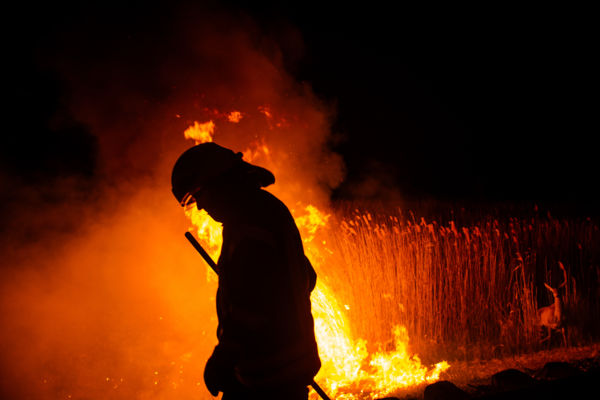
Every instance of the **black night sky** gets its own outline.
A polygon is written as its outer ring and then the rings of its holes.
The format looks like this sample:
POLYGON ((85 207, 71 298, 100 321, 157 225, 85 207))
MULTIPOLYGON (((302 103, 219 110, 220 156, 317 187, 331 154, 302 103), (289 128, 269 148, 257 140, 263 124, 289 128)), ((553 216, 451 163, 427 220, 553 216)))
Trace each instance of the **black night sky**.
MULTIPOLYGON (((533 202, 564 205, 574 210, 596 213, 599 197, 597 193, 598 147, 593 137, 598 134, 595 102, 597 66, 593 60, 596 49, 590 10, 517 5, 461 6, 391 6, 384 2, 324 4, 327 2, 289 2, 285 4, 262 2, 214 2, 204 7, 245 15, 257 22, 265 34, 276 38, 282 27, 292 27, 300 32, 303 44, 300 52, 283 39, 279 43, 287 70, 300 82, 308 83, 319 97, 337 109, 330 146, 344 157, 347 168, 346 182, 333 194, 337 198, 353 197, 352 185, 370 176, 381 176, 384 185, 394 186, 409 199, 432 198, 447 201, 475 200, 486 202, 533 202)), ((108 2, 71 5, 60 3, 38 7, 10 6, 4 16, 13 22, 4 36, 4 63, 9 69, 3 76, 7 107, 1 144, 0 163, 4 176, 19 176, 19 182, 34 182, 67 175, 81 175, 93 181, 95 170, 95 139, 88 129, 69 114, 67 88, 48 65, 55 65, 62 38, 87 34, 89 48, 104 52, 103 40, 117 41, 133 32, 138 37, 159 38, 178 2, 108 2), (103 33, 89 34, 102 26, 103 33)), ((379 193, 375 190, 362 195, 375 199, 379 193)), ((5 198, 13 190, 9 187, 2 190, 5 198)))

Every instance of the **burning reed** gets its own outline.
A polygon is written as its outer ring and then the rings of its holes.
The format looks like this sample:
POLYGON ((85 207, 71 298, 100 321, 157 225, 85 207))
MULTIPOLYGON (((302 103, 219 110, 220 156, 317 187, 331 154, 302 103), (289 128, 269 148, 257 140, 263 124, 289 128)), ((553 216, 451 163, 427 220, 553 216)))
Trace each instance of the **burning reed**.
POLYGON ((472 359, 496 357, 534 351, 540 348, 541 335, 536 319, 536 310, 552 302, 551 294, 544 288, 544 282, 556 284, 562 279, 558 261, 566 266, 570 278, 564 296, 566 305, 569 344, 582 344, 598 338, 597 320, 600 315, 600 308, 595 300, 600 293, 598 284, 600 255, 597 247, 600 237, 598 226, 591 221, 533 217, 520 219, 507 217, 503 220, 484 216, 471 225, 458 226, 452 221, 444 225, 405 215, 399 210, 391 214, 386 210, 371 212, 356 209, 338 212, 328 234, 329 264, 321 273, 340 301, 347 306, 356 336, 367 339, 371 343, 391 343, 389 332, 397 323, 407 328, 412 348, 426 359, 472 359))

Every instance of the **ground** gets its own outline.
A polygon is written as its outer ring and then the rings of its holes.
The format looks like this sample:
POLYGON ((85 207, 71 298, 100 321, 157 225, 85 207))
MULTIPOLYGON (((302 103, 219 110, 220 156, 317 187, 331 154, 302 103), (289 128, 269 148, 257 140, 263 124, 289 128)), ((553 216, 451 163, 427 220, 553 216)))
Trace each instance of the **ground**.
MULTIPOLYGON (((565 348, 557 348, 540 352, 501 359, 486 360, 465 362, 451 362, 451 368, 440 378, 454 384, 469 394, 475 399, 488 400, 488 399, 507 400, 539 398, 578 398, 577 394, 593 387, 600 379, 600 343, 588 346, 565 348), (517 391, 501 391, 491 388, 491 379, 494 374, 507 369, 515 369, 532 376, 549 362, 565 362, 582 372, 573 378, 553 381, 547 386, 541 379, 542 385, 537 385, 517 391)), ((391 394, 399 399, 424 399, 424 386, 407 391, 391 394)), ((455 397, 445 397, 449 399, 455 397)))
POLYGON ((467 391, 469 390, 470 385, 475 385, 488 383, 494 373, 507 369, 512 368, 531 373, 540 369, 547 363, 553 361, 562 361, 587 370, 592 366, 584 365, 588 359, 591 364, 595 360, 596 366, 600 366, 600 344, 587 346, 568 348, 558 348, 541 351, 536 353, 517 356, 501 359, 496 359, 484 361, 475 361, 463 363, 452 363, 452 367, 448 370, 444 379, 448 380, 467 391))

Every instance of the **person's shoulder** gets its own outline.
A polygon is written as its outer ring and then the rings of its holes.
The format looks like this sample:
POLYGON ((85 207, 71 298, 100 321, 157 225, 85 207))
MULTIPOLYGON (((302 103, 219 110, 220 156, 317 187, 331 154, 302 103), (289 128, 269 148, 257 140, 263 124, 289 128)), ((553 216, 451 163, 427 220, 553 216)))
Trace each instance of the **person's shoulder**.
POLYGON ((278 198, 269 192, 262 189, 253 194, 250 208, 247 214, 249 223, 254 224, 280 235, 296 227, 295 221, 288 207, 278 198))
POLYGON ((274 195, 267 191, 262 189, 260 189, 253 193, 252 193, 250 202, 252 207, 257 214, 267 214, 272 216, 280 214, 290 214, 288 207, 278 198, 274 195))

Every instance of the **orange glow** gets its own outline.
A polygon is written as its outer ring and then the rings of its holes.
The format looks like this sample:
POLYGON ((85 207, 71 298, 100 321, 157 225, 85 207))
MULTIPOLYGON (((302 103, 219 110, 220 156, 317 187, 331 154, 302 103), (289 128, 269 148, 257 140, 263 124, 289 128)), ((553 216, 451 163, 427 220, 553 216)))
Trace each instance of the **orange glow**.
POLYGON ((254 144, 250 147, 243 151, 244 159, 249 162, 254 162, 260 159, 269 159, 270 153, 269 149, 263 141, 254 144))
MULTIPOLYGON (((207 252, 214 261, 218 260, 221 248, 222 240, 222 224, 212 219, 205 210, 198 210, 195 204, 187 207, 183 210, 195 229, 191 228, 190 229, 198 238, 207 252)), ((212 270, 207 269, 207 281, 217 281, 216 277, 212 270)))
POLYGON ((295 218, 296 223, 299 228, 305 232, 305 235, 303 235, 303 240, 305 243, 311 241, 314 235, 320 227, 326 226, 327 223, 330 217, 330 215, 322 212, 312 205, 305 206, 306 215, 300 216, 295 218))
MULTIPOLYGON (((424 386, 447 366, 441 359, 457 361, 442 378, 465 383, 473 377, 487 379, 496 367, 535 368, 541 360, 556 361, 546 349, 521 365, 521 355, 542 349, 533 321, 539 307, 549 304, 536 298, 548 291, 536 284, 536 277, 556 278, 556 258, 563 254, 566 269, 583 273, 564 291, 580 319, 568 341, 585 345, 595 338, 584 327, 595 326, 598 291, 585 283, 596 282, 596 270, 588 263, 597 253, 600 231, 596 220, 544 217, 542 208, 529 218, 514 217, 494 208, 493 216, 475 209, 448 210, 462 222, 419 220, 421 210, 430 216, 439 204, 425 204, 410 215, 399 197, 381 198, 381 205, 336 200, 330 207, 330 192, 345 179, 344 159, 331 150, 335 105, 321 100, 310 87, 287 74, 279 54, 259 28, 230 18, 180 10, 185 19, 174 19, 159 46, 143 46, 149 54, 131 53, 117 61, 117 52, 90 52, 85 58, 95 62, 82 69, 81 57, 67 57, 48 66, 69 90, 63 109, 79 125, 74 140, 93 139, 95 173, 35 182, 0 173, 12 191, 4 213, 5 234, 1 236, 0 301, 2 399, 213 400, 203 381, 203 369, 216 343, 217 318, 215 310, 216 276, 182 234, 190 229, 215 260, 221 251, 221 225, 194 208, 183 211, 171 194, 169 174, 178 155, 197 142, 214 141, 244 155, 244 159, 273 171, 278 181, 267 189, 289 207, 300 229, 305 251, 317 271, 318 283, 311 296, 316 335, 323 366, 316 380, 334 400, 362 400, 385 397, 422 398, 424 386), (156 53, 168 48, 168 58, 156 53)), ((593 343, 593 352, 559 348, 560 357, 593 357, 599 347, 593 343)), ((379 176, 364 176, 364 190, 370 193, 372 179, 380 185, 379 176)), ((77 48, 77 38, 65 50, 77 48)))
POLYGON ((272 119, 273 117, 270 107, 265 105, 266 106, 259 106, 258 108, 259 112, 260 112, 265 115, 268 119, 272 119))
MULTIPOLYGON (((331 397, 341 396, 345 399, 375 398, 387 395, 398 389, 438 380, 440 373, 450 367, 444 360, 430 369, 422 365, 418 356, 410 354, 408 349, 409 337, 405 327, 398 325, 393 330, 393 349, 388 351, 379 350, 370 354, 367 347, 367 340, 353 337, 351 324, 346 315, 349 305, 340 305, 335 295, 320 277, 311 296, 313 315, 315 322, 315 333, 322 363, 322 367, 316 379, 328 392, 331 397), (364 393, 370 393, 366 398, 364 393)), ((316 240, 316 236, 326 233, 331 215, 310 204, 306 205, 299 203, 301 212, 291 210, 303 240, 305 251, 318 273, 326 269, 324 261, 331 252, 326 246, 328 239, 316 240)), ((185 212, 191 223, 198 238, 211 256, 216 260, 220 252, 222 227, 205 212, 190 206, 185 212)), ((268 145, 263 141, 255 141, 244 153, 246 161, 269 158, 270 152, 268 145)), ((271 115, 266 107, 260 110, 270 119, 271 115)), ((209 280, 215 280, 214 274, 208 269, 209 280)), ((364 215, 364 220, 369 222, 372 216, 364 215)), ((311 399, 316 399, 316 393, 311 393, 311 399)), ((276 175, 280 171, 272 170, 276 175)))
POLYGON ((240 121, 243 117, 242 113, 238 111, 231 111, 227 116, 228 121, 232 123, 239 123, 240 121))
POLYGON ((212 142, 215 128, 215 123, 211 120, 204 123, 200 123, 196 121, 189 127, 184 131, 184 135, 186 139, 191 139, 195 141, 195 144, 198 144, 208 142, 212 142))

